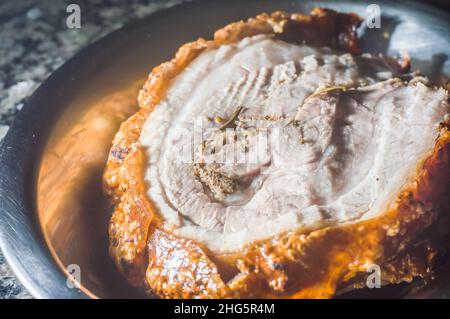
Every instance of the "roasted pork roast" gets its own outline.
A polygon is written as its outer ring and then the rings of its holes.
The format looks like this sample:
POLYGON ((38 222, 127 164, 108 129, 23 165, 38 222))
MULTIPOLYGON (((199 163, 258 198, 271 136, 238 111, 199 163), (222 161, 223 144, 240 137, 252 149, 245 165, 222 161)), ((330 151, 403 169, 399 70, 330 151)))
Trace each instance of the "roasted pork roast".
POLYGON ((363 287, 371 264, 380 266, 382 283, 396 283, 431 274, 434 259, 447 233, 437 230, 439 225, 448 225, 445 207, 449 177, 449 107, 447 90, 428 86, 428 80, 408 70, 409 62, 361 53, 355 31, 360 22, 359 16, 315 8, 310 16, 277 12, 232 24, 218 31, 212 41, 199 40, 181 47, 174 59, 154 68, 139 95, 141 110, 124 123, 114 140, 104 176, 105 188, 114 201, 115 209, 110 225, 110 252, 119 269, 131 283, 161 297, 171 298, 264 297, 332 297, 339 289, 363 287))

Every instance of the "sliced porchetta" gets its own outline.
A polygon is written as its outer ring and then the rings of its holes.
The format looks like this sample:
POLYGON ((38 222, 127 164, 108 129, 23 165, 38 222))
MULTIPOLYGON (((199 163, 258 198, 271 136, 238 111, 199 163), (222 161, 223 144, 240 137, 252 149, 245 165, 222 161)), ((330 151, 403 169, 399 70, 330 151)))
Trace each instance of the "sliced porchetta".
MULTIPOLYGON (((105 185, 117 204, 110 226, 111 253, 119 268, 133 284, 146 286, 161 297, 328 297, 345 284, 357 285, 369 265, 375 263, 381 266, 386 282, 397 282, 428 274, 436 251, 435 238, 423 238, 441 216, 438 211, 449 179, 449 110, 447 90, 428 87, 422 77, 405 78, 382 57, 345 53, 308 38, 308 34, 302 36, 311 43, 292 40, 292 31, 303 24, 310 33, 327 21, 338 25, 352 17, 318 9, 309 17, 277 13, 227 27, 217 33, 216 40, 205 44, 201 41, 182 47, 174 60, 155 69, 140 94, 142 110, 125 122, 115 139, 105 174, 105 185)), ((344 25, 352 42, 353 23, 344 25)))

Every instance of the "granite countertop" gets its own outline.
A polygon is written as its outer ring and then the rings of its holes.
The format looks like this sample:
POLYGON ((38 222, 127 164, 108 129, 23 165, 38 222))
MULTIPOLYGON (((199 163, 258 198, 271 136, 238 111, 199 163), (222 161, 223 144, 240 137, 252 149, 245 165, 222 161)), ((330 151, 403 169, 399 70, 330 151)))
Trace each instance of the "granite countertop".
MULTIPOLYGON (((85 1, 63 0, 59 1, 49 0, 22 0, 20 1, 9 1, 0 3, 0 140, 4 137, 17 112, 22 108, 27 99, 40 84, 47 77, 70 57, 88 44, 120 27, 130 20, 142 17, 155 11, 175 5, 182 0, 156 1, 146 0, 93 0, 85 1), (73 3, 79 4, 81 9, 81 29, 69 29, 66 25, 66 19, 68 15, 66 11, 67 5, 73 3)), ((9 298, 32 298, 29 294, 16 279, 0 250, 0 299, 9 298)))

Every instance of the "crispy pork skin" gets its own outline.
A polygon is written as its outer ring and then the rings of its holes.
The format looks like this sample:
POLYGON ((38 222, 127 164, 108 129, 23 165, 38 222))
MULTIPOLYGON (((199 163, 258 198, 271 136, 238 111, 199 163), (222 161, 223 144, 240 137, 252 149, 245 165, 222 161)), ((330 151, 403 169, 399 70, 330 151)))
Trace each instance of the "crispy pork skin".
POLYGON ((105 188, 115 201, 115 210, 110 223, 110 253, 121 271, 135 286, 144 286, 160 297, 191 298, 238 297, 331 297, 341 287, 359 287, 369 266, 374 263, 381 266, 383 282, 394 283, 429 274, 441 238, 428 235, 440 221, 448 222, 440 208, 449 180, 449 108, 447 90, 427 87, 425 78, 401 75, 409 61, 393 66, 393 60, 361 54, 355 36, 359 17, 316 8, 309 16, 277 12, 227 26, 217 32, 213 41, 200 40, 183 46, 174 59, 154 69, 138 97, 142 109, 123 124, 114 141, 104 176, 105 188))

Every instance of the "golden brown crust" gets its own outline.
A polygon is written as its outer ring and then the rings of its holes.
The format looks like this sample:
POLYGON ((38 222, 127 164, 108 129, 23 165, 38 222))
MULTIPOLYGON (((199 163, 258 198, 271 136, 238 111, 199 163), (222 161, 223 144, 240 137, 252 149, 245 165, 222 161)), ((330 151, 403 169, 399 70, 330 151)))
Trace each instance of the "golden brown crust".
POLYGON ((103 178, 106 191, 113 199, 115 203, 115 211, 111 219, 109 227, 110 247, 110 256, 116 261, 116 265, 132 284, 137 285, 141 284, 147 266, 146 253, 146 244, 148 232, 155 211, 145 195, 146 187, 143 179, 142 170, 145 165, 144 155, 137 141, 139 137, 140 130, 147 115, 145 110, 140 110, 126 121, 122 125, 114 140, 103 178))
POLYGON ((336 227, 331 227, 301 234, 293 232, 251 245, 242 253, 231 256, 211 256, 207 249, 191 240, 177 237, 163 229, 157 212, 146 195, 143 174, 146 164, 138 142, 141 129, 145 120, 162 97, 168 84, 184 67, 204 50, 225 43, 234 42, 247 36, 264 33, 272 33, 291 41, 318 41, 317 30, 326 30, 330 37, 320 42, 352 52, 359 52, 354 31, 360 19, 354 15, 338 14, 329 10, 315 9, 310 16, 277 12, 270 15, 263 14, 247 21, 234 23, 216 32, 213 41, 200 40, 182 46, 174 59, 154 68, 139 95, 139 102, 142 109, 124 123, 114 140, 104 175, 105 188, 115 202, 115 210, 109 227, 110 253, 120 270, 132 284, 138 286, 144 283, 157 295, 168 298, 267 297, 318 298, 331 297, 339 287, 351 284, 357 287, 364 280, 368 265, 375 263, 383 266, 383 280, 394 283, 429 274, 436 249, 431 239, 416 243, 417 236, 434 225, 438 215, 436 206, 449 179, 450 133, 447 124, 443 126, 434 150, 418 170, 416 178, 400 195, 380 217, 365 221, 336 227))
POLYGON ((148 285, 155 294, 169 298, 219 298, 226 295, 227 286, 222 282, 217 268, 211 260, 207 257, 203 251, 194 241, 177 237, 155 227, 149 237, 148 243, 149 263, 146 276, 148 285))

